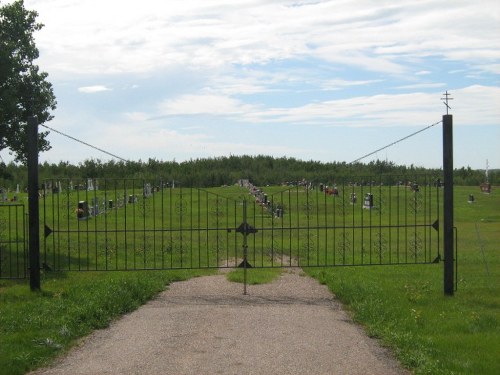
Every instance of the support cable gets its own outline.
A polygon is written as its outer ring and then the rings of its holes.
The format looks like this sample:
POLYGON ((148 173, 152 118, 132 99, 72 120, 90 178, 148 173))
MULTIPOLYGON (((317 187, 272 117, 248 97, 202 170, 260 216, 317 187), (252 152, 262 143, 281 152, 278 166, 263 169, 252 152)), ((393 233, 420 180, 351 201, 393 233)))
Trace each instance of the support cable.
POLYGON ((365 155, 349 163, 349 164, 353 164, 367 157, 379 152, 396 144, 411 137, 428 129, 438 124, 442 123, 442 120, 439 121, 426 127, 411 134, 391 143, 368 154, 365 155))
POLYGON ((99 151, 125 162, 129 162, 129 160, 127 160, 119 156, 113 154, 107 151, 102 149, 83 141, 52 128, 46 125, 42 124, 39 125, 42 126, 61 135, 80 143, 99 151))

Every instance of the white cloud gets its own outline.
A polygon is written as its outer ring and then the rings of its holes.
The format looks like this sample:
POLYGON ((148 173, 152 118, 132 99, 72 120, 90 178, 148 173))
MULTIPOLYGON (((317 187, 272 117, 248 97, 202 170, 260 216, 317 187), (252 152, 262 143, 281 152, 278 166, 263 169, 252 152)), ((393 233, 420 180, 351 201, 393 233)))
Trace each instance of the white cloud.
POLYGON ((448 84, 444 83, 417 83, 419 84, 406 85, 402 86, 398 86, 397 89, 415 89, 434 88, 444 87, 448 84))
POLYGON ((101 85, 96 85, 94 86, 87 86, 78 88, 78 91, 82 93, 90 94, 108 91, 111 91, 111 89, 105 86, 101 85))
MULTIPOLYGON (((441 92, 426 93, 416 92, 404 94, 381 94, 370 96, 360 96, 344 99, 320 101, 292 107, 269 107, 244 104, 240 101, 227 96, 211 95, 184 95, 176 99, 164 101, 160 106, 160 116, 203 115, 217 116, 239 122, 260 123, 273 123, 359 127, 360 126, 425 126, 438 120, 443 112, 444 105, 440 102, 441 92)), ((498 123, 500 116, 500 110, 495 103, 500 103, 500 87, 475 86, 450 91, 455 101, 452 105, 457 104, 457 112, 460 116, 462 124, 490 125, 498 123), (457 101, 461 101, 459 107, 457 101)), ((423 87, 442 87, 444 84, 427 85, 412 85, 416 88, 423 87)))
MULTIPOLYGON (((123 149, 131 159, 148 156, 163 158, 183 154, 187 158, 202 153, 218 156, 225 151, 286 155, 298 155, 302 143, 315 145, 309 133, 352 133, 359 127, 371 127, 392 134, 388 127, 425 126, 438 120, 445 109, 440 99, 446 86, 455 99, 450 103, 458 125, 498 125, 500 94, 500 2, 493 0, 444 2, 440 0, 413 1, 325 0, 298 2, 294 0, 242 0, 235 2, 224 0, 141 1, 95 0, 25 0, 25 7, 39 11, 39 20, 46 26, 35 34, 41 57, 37 62, 42 70, 48 72, 59 102, 52 125, 87 141, 107 145, 119 156, 123 149), (112 90, 116 96, 105 103, 77 93, 98 94, 112 90), (280 142, 266 142, 271 133, 276 139, 286 134, 280 142), (298 140, 293 148, 289 140, 291 132, 298 140), (86 86, 89 82, 106 83, 86 86)), ((75 155, 77 161, 89 157, 86 149, 75 155)), ((73 154, 73 147, 57 155, 73 154)))
POLYGON ((172 100, 166 100, 160 104, 160 115, 199 115, 203 114, 210 115, 234 115, 247 113, 253 111, 254 107, 250 105, 242 103, 241 101, 225 96, 219 95, 204 94, 200 95, 184 95, 172 100))
POLYGON ((264 2, 257 0, 249 0, 235 4, 222 1, 195 1, 169 2, 150 0, 139 2, 108 1, 26 0, 27 6, 36 8, 45 27, 37 36, 44 63, 52 70, 87 73, 145 72, 172 65, 184 65, 213 67, 234 64, 261 64, 271 61, 312 56, 334 63, 358 66, 366 70, 400 74, 407 71, 405 64, 413 57, 435 56, 466 61, 473 66, 491 66, 500 56, 492 47, 498 44, 499 5, 496 1, 443 3, 437 0, 423 2, 403 1, 384 5, 369 0, 339 2, 321 1, 298 7, 287 1, 264 2), (478 57, 490 61, 490 65, 477 65, 478 57))

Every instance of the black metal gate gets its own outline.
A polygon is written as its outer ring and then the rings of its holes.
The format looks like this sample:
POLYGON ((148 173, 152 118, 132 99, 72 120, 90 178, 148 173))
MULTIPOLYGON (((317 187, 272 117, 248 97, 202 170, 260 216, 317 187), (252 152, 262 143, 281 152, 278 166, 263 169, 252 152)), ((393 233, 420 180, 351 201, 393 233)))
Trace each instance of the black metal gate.
POLYGON ((2 203, 0 206, 0 278, 11 279, 26 278, 27 272, 28 259, 26 235, 26 221, 25 208, 23 204, 9 203, 2 203))
POLYGON ((243 264, 249 267, 311 267, 369 265, 418 264, 438 262, 440 258, 439 224, 441 192, 439 180, 433 176, 389 176, 354 178, 328 185, 303 181, 279 186, 257 187, 244 180, 235 186, 205 189, 184 188, 173 182, 164 181, 89 179, 82 181, 66 179, 44 181, 43 215, 45 239, 42 243, 41 261, 46 267, 56 270, 100 270, 193 269, 235 267, 243 264))

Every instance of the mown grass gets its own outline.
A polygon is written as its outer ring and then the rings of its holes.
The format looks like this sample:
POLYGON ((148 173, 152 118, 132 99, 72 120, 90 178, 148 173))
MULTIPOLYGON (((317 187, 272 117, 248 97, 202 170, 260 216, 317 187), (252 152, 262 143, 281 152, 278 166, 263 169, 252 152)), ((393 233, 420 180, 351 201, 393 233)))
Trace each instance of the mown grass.
MULTIPOLYGON (((250 285, 254 285, 270 283, 277 279, 282 273, 282 269, 274 268, 249 268, 247 270, 246 283, 250 285)), ((244 283, 245 282, 244 269, 240 268, 234 270, 227 273, 226 277, 229 281, 233 282, 244 283)))
MULTIPOLYGON (((500 352, 500 255, 497 250, 500 239, 500 197, 495 189, 492 195, 482 195, 474 188, 456 187, 455 192, 455 223, 458 228, 459 248, 458 290, 453 298, 443 296, 443 264, 347 267, 358 259, 337 258, 337 267, 305 269, 309 273, 327 285, 344 303, 357 321, 364 325, 369 335, 380 338, 382 342, 392 348, 401 362, 418 374, 500 374, 497 357, 500 352), (474 204, 467 204, 467 196, 472 193, 477 197, 474 204)), ((48 273, 43 276, 41 293, 30 293, 25 282, 0 281, 0 374, 20 374, 45 364, 92 330, 104 327, 115 317, 134 309, 166 286, 171 281, 193 276, 198 273, 183 271, 135 271, 123 272, 48 273)), ((316 264, 315 247, 310 250, 293 237, 281 236, 278 241, 262 237, 267 230, 251 236, 250 243, 255 248, 262 248, 248 260, 257 266, 266 267, 263 263, 271 255, 284 254, 291 257, 307 254, 300 264, 316 264)), ((236 256, 232 236, 241 235, 224 231, 224 236, 215 234, 205 241, 211 246, 210 265, 217 266, 219 248, 224 258, 236 256)), ((213 204, 194 207, 195 218, 203 208, 201 224, 208 227, 208 219, 218 221, 228 217, 226 208, 221 212, 218 197, 213 204)), ((303 214, 305 222, 323 222, 323 213, 309 211, 310 203, 302 204, 307 194, 298 194, 292 202, 303 214)), ((268 282, 279 275, 280 269, 249 270, 247 283, 268 282)), ((354 212, 354 207, 346 204, 348 216, 364 221, 382 221, 375 213, 354 212)), ((336 200, 317 195, 329 205, 322 205, 334 218, 344 212, 336 200)), ((134 267, 137 248, 146 244, 146 240, 133 237, 125 243, 125 257, 128 244, 134 267)), ((250 217, 262 228, 277 220, 268 215, 258 215, 259 211, 251 212, 250 217)), ((83 243, 81 255, 100 248, 87 245, 92 241, 86 237, 72 243, 83 243)), ((344 249, 342 230, 338 230, 336 241, 332 242, 336 232, 329 234, 329 244, 338 244, 340 250, 344 249)), ((188 258, 183 246, 160 251, 173 259, 174 250, 188 258)), ((304 236, 313 238, 314 231, 304 230, 291 233, 302 241, 304 236)), ((92 264, 92 257, 75 258, 76 265, 92 264)), ((242 270, 229 273, 237 281, 242 281, 242 270)), ((185 206, 172 204, 176 209, 173 216, 185 206)), ((191 216, 182 214, 180 222, 191 216)), ((71 216, 78 227, 91 224, 80 224, 71 216)), ((142 260, 145 253, 140 252, 137 259, 142 260)), ((117 255, 111 261, 122 261, 117 255)), ((205 247, 204 241, 194 240, 205 247)), ((377 189, 386 196, 384 188, 377 189)), ((234 219, 236 227, 241 222, 234 219)), ((164 242, 169 245, 170 238, 164 242)))
POLYGON ((500 374, 500 257, 498 250, 500 239, 500 195, 495 191, 490 195, 479 194, 476 188, 459 188, 455 189, 455 224, 458 229, 458 289, 453 297, 443 295, 443 263, 434 265, 411 265, 384 267, 354 267, 305 270, 329 287, 350 311, 354 319, 363 325, 370 336, 377 337, 386 345, 391 347, 402 364, 418 374, 500 374), (468 194, 474 194, 477 200, 474 204, 467 203, 468 194))
POLYGON ((48 273, 43 275, 41 292, 31 292, 25 282, 0 281, 0 374, 10 375, 23 374, 31 370, 49 363, 51 359, 60 354, 76 343, 78 339, 95 330, 107 327, 113 319, 137 308, 174 281, 181 280, 201 274, 193 271, 139 271, 137 272, 116 272, 48 273))

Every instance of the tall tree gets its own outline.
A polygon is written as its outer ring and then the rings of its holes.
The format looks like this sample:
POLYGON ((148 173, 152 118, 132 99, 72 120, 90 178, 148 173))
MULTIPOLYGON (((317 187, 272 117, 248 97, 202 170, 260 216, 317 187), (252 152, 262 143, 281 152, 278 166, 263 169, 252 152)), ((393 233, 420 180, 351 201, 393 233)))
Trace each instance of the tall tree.
MULTIPOLYGON (((38 12, 25 9, 24 0, 18 0, 0 7, 0 151, 6 148, 14 155, 17 161, 26 161, 27 154, 26 141, 27 121, 30 116, 37 116, 40 125, 54 118, 49 111, 56 109, 56 102, 51 83, 47 81, 48 74, 40 71, 38 66, 32 62, 39 57, 39 52, 35 44, 34 33, 42 28, 42 24, 36 22, 38 12)), ((45 151, 50 149, 49 143, 46 139, 48 132, 39 132, 39 151, 45 151)))

